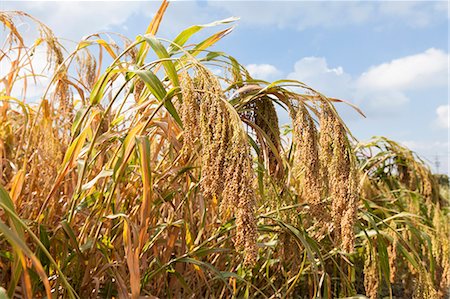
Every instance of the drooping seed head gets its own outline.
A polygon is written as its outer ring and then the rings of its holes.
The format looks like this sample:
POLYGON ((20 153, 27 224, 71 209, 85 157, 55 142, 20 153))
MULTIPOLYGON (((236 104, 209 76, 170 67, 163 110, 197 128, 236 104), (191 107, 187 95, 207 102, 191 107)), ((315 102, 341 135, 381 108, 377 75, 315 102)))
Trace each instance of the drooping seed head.
POLYGON ((378 299, 378 292, 380 285, 380 281, 378 267, 378 260, 376 256, 376 251, 373 249, 376 247, 373 243, 371 247, 367 242, 366 246, 366 250, 364 268, 364 284, 366 296, 371 299, 378 299))
MULTIPOLYGON (((282 174, 283 170, 283 166, 277 159, 275 154, 280 153, 281 147, 280 131, 277 113, 274 104, 269 98, 265 97, 255 101, 254 110, 254 121, 257 126, 266 134, 269 140, 265 142, 262 140, 257 139, 260 145, 265 143, 272 142, 273 148, 267 145, 268 149, 268 154, 267 161, 269 173, 272 176, 278 177, 282 174)), ((259 137, 261 136, 257 135, 259 139, 259 137)))
POLYGON ((345 252, 349 252, 353 251, 355 235, 354 234, 354 225, 356 220, 358 191, 357 175, 352 158, 352 151, 345 128, 329 103, 323 103, 320 120, 321 129, 320 134, 321 156, 322 177, 325 183, 328 183, 328 193, 331 198, 331 216, 334 227, 334 234, 337 241, 341 243, 341 247, 345 252))
POLYGON ((184 130, 183 139, 183 146, 185 150, 189 150, 193 148, 196 141, 200 135, 200 126, 199 122, 200 114, 200 107, 199 103, 200 99, 200 96, 197 90, 197 86, 194 85, 194 82, 191 78, 186 72, 181 75, 181 86, 182 98, 183 100, 180 109, 184 130))
POLYGON ((299 192, 302 199, 303 199, 309 204, 311 211, 314 216, 319 216, 324 215, 320 205, 323 185, 320 174, 320 165, 319 152, 318 133, 313 119, 303 104, 301 104, 295 112, 295 116, 293 118, 293 141, 296 146, 296 149, 294 157, 294 172, 300 180, 299 192))
POLYGON ((256 201, 253 189, 253 176, 249 145, 239 116, 225 100, 220 84, 210 72, 202 68, 198 70, 196 81, 193 85, 198 88, 200 115, 200 139, 202 147, 202 188, 204 196, 209 200, 216 198, 220 199, 220 212, 222 219, 226 219, 233 215, 236 217, 236 224, 237 230, 235 244, 238 249, 243 249, 245 256, 244 264, 252 264, 256 259, 257 252, 256 241, 256 224, 255 213, 256 201))

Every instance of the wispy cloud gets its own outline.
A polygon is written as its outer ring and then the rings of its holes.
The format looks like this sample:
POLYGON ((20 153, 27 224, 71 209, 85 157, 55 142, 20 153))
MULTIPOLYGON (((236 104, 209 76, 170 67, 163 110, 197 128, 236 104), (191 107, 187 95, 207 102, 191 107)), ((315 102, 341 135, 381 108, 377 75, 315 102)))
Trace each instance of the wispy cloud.
POLYGON ((366 72, 361 75, 357 83, 360 88, 365 89, 378 90, 382 89, 397 90, 407 90, 432 87, 433 86, 444 86, 447 82, 447 63, 449 58, 448 54, 443 51, 438 49, 431 48, 425 51, 425 52, 396 59, 386 63, 372 67, 366 72))
POLYGON ((448 6, 448 2, 444 1, 380 1, 378 8, 379 15, 391 18, 396 18, 401 20, 412 27, 426 27, 435 21, 437 16, 445 16, 448 6))
POLYGON ((400 24, 412 27, 426 27, 439 20, 446 18, 448 14, 444 4, 436 4, 436 1, 355 1, 288 1, 284 2, 274 1, 209 1, 208 5, 241 17, 244 24, 259 26, 275 26, 279 28, 290 28, 300 30, 311 28, 331 28, 368 23, 374 20, 384 20, 384 23, 400 24))
POLYGON ((246 67, 250 74, 256 79, 261 79, 269 81, 278 79, 280 78, 276 78, 282 74, 283 73, 274 66, 270 64, 250 64, 246 66, 246 67))
POLYGON ((225 11, 233 15, 237 15, 241 17, 241 22, 247 25, 262 26, 275 26, 279 28, 292 28, 300 30, 313 27, 323 27, 328 28, 334 26, 339 26, 348 24, 361 23, 368 20, 373 10, 373 5, 368 2, 364 3, 348 2, 344 4, 337 2, 326 2, 322 1, 314 2, 278 2, 272 1, 268 2, 250 1, 210 1, 209 6, 225 11))
MULTIPOLYGON (((424 27, 440 20, 448 18, 448 4, 443 1, 397 1, 393 2, 383 1, 378 2, 368 1, 264 1, 176 1, 171 4, 163 22, 171 26, 163 26, 163 30, 169 31, 173 28, 181 29, 192 24, 192 16, 195 15, 195 24, 231 16, 237 16, 241 18, 240 24, 253 27, 272 28, 272 27, 302 30, 313 28, 332 28, 367 24, 376 20, 386 24, 406 25, 412 27, 424 27)), ((12 2, 2 2, 2 10, 22 10, 30 13, 53 28, 58 36, 67 37, 76 40, 87 34, 102 30, 107 30, 114 26, 120 28, 129 27, 125 25, 133 18, 150 17, 155 13, 159 5, 158 1, 111 1, 107 3, 102 1, 83 1, 82 5, 76 1, 32 1, 12 2)))

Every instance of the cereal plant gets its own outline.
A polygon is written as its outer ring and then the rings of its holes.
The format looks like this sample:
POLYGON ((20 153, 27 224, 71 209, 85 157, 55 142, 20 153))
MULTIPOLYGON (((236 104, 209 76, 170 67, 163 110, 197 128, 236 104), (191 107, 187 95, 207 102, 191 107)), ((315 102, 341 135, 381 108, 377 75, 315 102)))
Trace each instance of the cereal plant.
POLYGON ((401 145, 380 136, 362 144, 353 137, 336 110, 335 105, 352 105, 342 100, 327 97, 304 83, 292 80, 268 82, 255 78, 231 55, 210 49, 233 30, 231 26, 206 37, 204 32, 236 22, 233 18, 187 28, 171 41, 157 36, 168 3, 164 1, 145 32, 133 40, 118 34, 97 33, 84 38, 72 49, 64 48, 48 26, 26 13, 17 11, 0 12, 5 39, 0 54, 0 62, 8 68, 1 74, 0 105, 0 298, 341 298, 363 295, 369 298, 447 298, 450 279, 448 192, 419 157, 401 145), (29 44, 17 24, 25 21, 34 26, 37 38, 29 44), (293 124, 283 131, 279 126, 277 109, 286 109, 293 124), (33 99, 29 91, 42 76, 48 76, 48 83, 33 99), (45 53, 45 71, 35 69, 37 53, 45 53), (190 38, 195 35, 204 39, 193 45, 190 38))

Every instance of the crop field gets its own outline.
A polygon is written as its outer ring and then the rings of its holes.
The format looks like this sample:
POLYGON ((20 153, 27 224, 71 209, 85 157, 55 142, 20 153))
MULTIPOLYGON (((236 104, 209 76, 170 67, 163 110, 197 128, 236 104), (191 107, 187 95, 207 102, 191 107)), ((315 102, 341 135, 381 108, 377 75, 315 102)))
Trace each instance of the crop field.
POLYGON ((3 34, 0 62, 8 68, 0 82, 0 298, 397 298, 448 298, 450 283, 449 198, 448 177, 433 174, 420 157, 395 141, 380 136, 364 142, 355 139, 336 109, 340 105, 348 105, 364 118, 364 112, 346 101, 323 94, 303 82, 288 80, 268 82, 255 78, 229 53, 219 52, 220 40, 230 34, 234 18, 186 28, 173 41, 158 37, 158 30, 168 4, 165 0, 150 23, 136 39, 113 33, 92 34, 69 49, 64 47, 49 27, 29 14, 19 11, 0 11, 3 34), (43 51, 50 82, 33 98, 25 97, 41 75, 33 68, 34 56, 43 51), (26 42, 21 24, 25 20, 38 37, 30 43, 26 42), (289 126, 279 127, 278 112, 284 109, 292 119, 289 126), (23 96, 12 93, 19 85, 23 96))

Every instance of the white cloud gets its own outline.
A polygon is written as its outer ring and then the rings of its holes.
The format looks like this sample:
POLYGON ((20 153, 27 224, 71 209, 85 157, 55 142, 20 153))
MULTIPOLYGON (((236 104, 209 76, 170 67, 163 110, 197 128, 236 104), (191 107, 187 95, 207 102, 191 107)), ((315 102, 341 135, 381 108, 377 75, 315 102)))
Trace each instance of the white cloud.
POLYGON ((343 68, 339 66, 335 68, 329 67, 325 58, 321 57, 305 57, 294 64, 294 71, 289 74, 288 78, 300 81, 315 89, 320 92, 330 96, 344 98, 348 98, 349 94, 351 91, 351 82, 352 80, 350 75, 344 72, 343 68))
POLYGON ((306 57, 295 63, 294 69, 296 73, 302 77, 313 77, 319 74, 323 73, 327 73, 333 76, 341 76, 343 73, 343 68, 341 67, 333 68, 329 68, 325 59, 316 57, 306 57))
MULTIPOLYGON (((102 1, 68 1, 3 1, 1 6, 2 10, 17 10, 26 12, 41 21, 52 29, 56 36, 78 42, 83 37, 97 32, 125 31, 127 37, 133 39, 129 32, 144 33, 149 23, 161 5, 161 1, 128 1, 124 0, 102 1)), ((164 16, 158 33, 159 37, 173 38, 184 29, 192 25, 203 24, 230 17, 229 13, 209 7, 206 3, 202 4, 192 1, 177 1, 169 4, 164 16)), ((36 29, 25 22, 22 26, 27 26, 29 35, 35 34, 36 29)), ((75 45, 69 44, 68 49, 72 49, 75 45)))
POLYGON ((447 70, 449 55, 441 50, 431 48, 422 53, 404 57, 379 65, 371 67, 367 72, 363 73, 358 80, 358 84, 361 89, 380 90, 380 89, 401 90, 409 90, 423 88, 427 88, 433 86, 441 86, 447 84, 448 68, 447 70))
POLYGON ((268 64, 250 64, 246 66, 246 68, 254 79, 260 79, 264 80, 279 79, 275 77, 282 75, 281 74, 281 70, 280 72, 275 66, 268 64))
POLYGON ((382 116, 395 113, 409 102, 407 93, 414 90, 447 86, 448 72, 447 66, 448 54, 439 49, 429 49, 422 53, 417 54, 393 60, 370 68, 359 76, 353 77, 344 71, 343 66, 328 66, 326 59, 322 57, 307 57, 295 62, 294 71, 289 74, 287 78, 299 80, 328 96, 339 98, 355 103, 371 116, 382 116))
POLYGON ((2 3, 2 9, 7 10, 21 10, 30 14, 46 24, 54 31, 57 36, 77 40, 86 35, 111 28, 109 26, 120 25, 136 12, 147 11, 149 6, 154 7, 149 10, 155 13, 157 6, 152 4, 146 5, 147 2, 123 1, 119 2, 85 2, 81 3, 76 1, 56 1, 52 2, 34 1, 26 1, 22 2, 6 2, 2 3))
POLYGON ((450 105, 441 105, 436 109, 437 119, 437 123, 440 127, 449 129, 450 127, 450 120, 449 115, 450 105))
MULTIPOLYGON (((403 23, 413 26, 424 26, 448 16, 448 10, 445 2, 437 2, 429 3, 404 1, 392 3, 384 1, 379 3, 371 1, 317 1, 291 1, 287 2, 267 1, 209 1, 205 2, 177 1, 169 5, 161 27, 161 32, 173 34, 190 25, 204 23, 233 15, 241 17, 240 25, 260 26, 297 29, 302 30, 309 28, 333 28, 343 26, 366 24, 378 20, 383 20, 383 24, 394 24, 403 23), (191 17, 195 14, 195 20, 191 17)), ((22 10, 36 17, 51 27, 58 36, 75 40, 79 40, 83 36, 96 32, 110 29, 114 26, 123 27, 126 22, 132 18, 146 17, 150 20, 159 7, 160 3, 156 1, 112 1, 108 2, 86 1, 81 2, 73 1, 29 1, 13 2, 3 1, 2 10, 22 10)))

